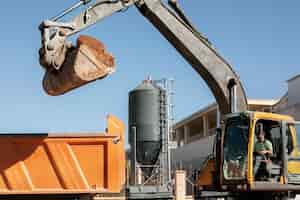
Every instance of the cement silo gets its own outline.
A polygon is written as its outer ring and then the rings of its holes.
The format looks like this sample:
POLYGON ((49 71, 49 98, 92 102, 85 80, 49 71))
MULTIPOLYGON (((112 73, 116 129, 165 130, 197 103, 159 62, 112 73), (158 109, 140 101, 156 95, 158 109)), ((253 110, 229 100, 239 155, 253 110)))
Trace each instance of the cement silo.
POLYGON ((135 146, 136 152, 136 161, 143 165, 154 165, 158 159, 159 154, 161 150, 161 137, 160 106, 160 89, 155 86, 150 80, 146 80, 136 88, 129 93, 129 134, 131 147, 135 146))
POLYGON ((130 150, 130 176, 129 185, 126 189, 126 194, 128 199, 162 199, 169 200, 173 199, 171 187, 169 187, 171 183, 170 176, 168 140, 168 131, 169 127, 168 118, 168 112, 167 89, 166 84, 159 83, 159 80, 153 81, 149 79, 144 81, 136 88, 129 93, 129 142, 131 147, 130 150))

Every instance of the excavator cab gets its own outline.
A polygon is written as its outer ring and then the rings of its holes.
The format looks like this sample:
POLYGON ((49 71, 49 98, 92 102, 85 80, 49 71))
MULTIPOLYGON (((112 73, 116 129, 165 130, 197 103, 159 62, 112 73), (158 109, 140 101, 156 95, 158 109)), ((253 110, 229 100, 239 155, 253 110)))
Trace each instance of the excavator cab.
POLYGON ((274 192, 295 192, 300 191, 300 155, 299 151, 300 131, 300 123, 295 122, 293 118, 289 116, 270 113, 246 111, 241 113, 234 113, 226 115, 223 121, 222 130, 217 131, 216 148, 215 157, 210 160, 207 165, 203 167, 200 171, 196 181, 197 185, 196 192, 198 198, 200 193, 204 194, 210 191, 230 192, 235 195, 240 194, 246 194, 250 192, 257 192, 262 191, 271 193, 274 192), (272 153, 261 159, 255 150, 255 145, 258 141, 257 133, 262 127, 265 134, 265 138, 272 146, 272 153))

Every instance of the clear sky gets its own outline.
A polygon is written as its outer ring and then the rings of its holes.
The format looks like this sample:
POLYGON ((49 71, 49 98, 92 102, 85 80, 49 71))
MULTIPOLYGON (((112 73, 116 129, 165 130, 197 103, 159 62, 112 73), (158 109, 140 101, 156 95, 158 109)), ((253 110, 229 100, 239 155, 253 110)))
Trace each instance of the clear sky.
MULTIPOLYGON (((42 88, 41 81, 44 73, 38 62, 38 50, 40 46, 40 34, 37 27, 41 21, 54 15, 75 2, 74 0, 63 1, 59 0, 29 0, 25 1, 1 1, 0 23, 1 27, 0 36, 0 56, 1 60, 0 75, 0 132, 19 133, 25 132, 70 131, 103 131, 106 124, 105 116, 109 113, 116 115, 127 124, 128 92, 139 84, 141 80, 150 75, 155 79, 171 77, 175 79, 175 89, 176 119, 179 120, 215 100, 206 85, 187 63, 173 48, 134 7, 123 13, 118 13, 95 26, 82 33, 96 37, 105 43, 106 47, 116 57, 117 65, 117 72, 105 79, 91 84, 60 97, 51 97, 46 95, 42 88)), ((224 1, 216 0, 205 1, 195 0, 181 0, 180 2, 186 13, 194 23, 210 40, 219 51, 233 66, 240 76, 249 98, 280 98, 287 90, 286 80, 300 72, 300 11, 300 0, 283 1, 275 0, 256 0, 248 1, 228 0, 224 1)))

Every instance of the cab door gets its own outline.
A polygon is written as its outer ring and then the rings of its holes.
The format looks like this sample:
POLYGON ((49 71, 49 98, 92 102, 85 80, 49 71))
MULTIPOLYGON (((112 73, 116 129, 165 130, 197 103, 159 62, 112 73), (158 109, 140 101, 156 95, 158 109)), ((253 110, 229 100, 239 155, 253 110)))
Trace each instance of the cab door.
POLYGON ((285 143, 286 143, 285 155, 287 163, 287 167, 286 171, 287 179, 288 183, 295 184, 300 184, 300 133, 300 122, 297 122, 293 123, 286 123, 285 129, 286 137, 285 143))

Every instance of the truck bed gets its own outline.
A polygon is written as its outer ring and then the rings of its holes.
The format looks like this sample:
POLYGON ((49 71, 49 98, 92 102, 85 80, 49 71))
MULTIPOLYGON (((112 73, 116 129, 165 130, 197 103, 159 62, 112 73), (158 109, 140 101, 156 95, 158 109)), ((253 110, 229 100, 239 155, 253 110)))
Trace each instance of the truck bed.
POLYGON ((53 134, 4 134, 0 135, 0 198, 9 195, 53 195, 96 194, 106 194, 121 193, 125 180, 125 161, 124 138, 124 127, 123 123, 113 116, 108 116, 108 128, 105 133, 79 134, 74 133, 70 134, 59 133, 53 134))

